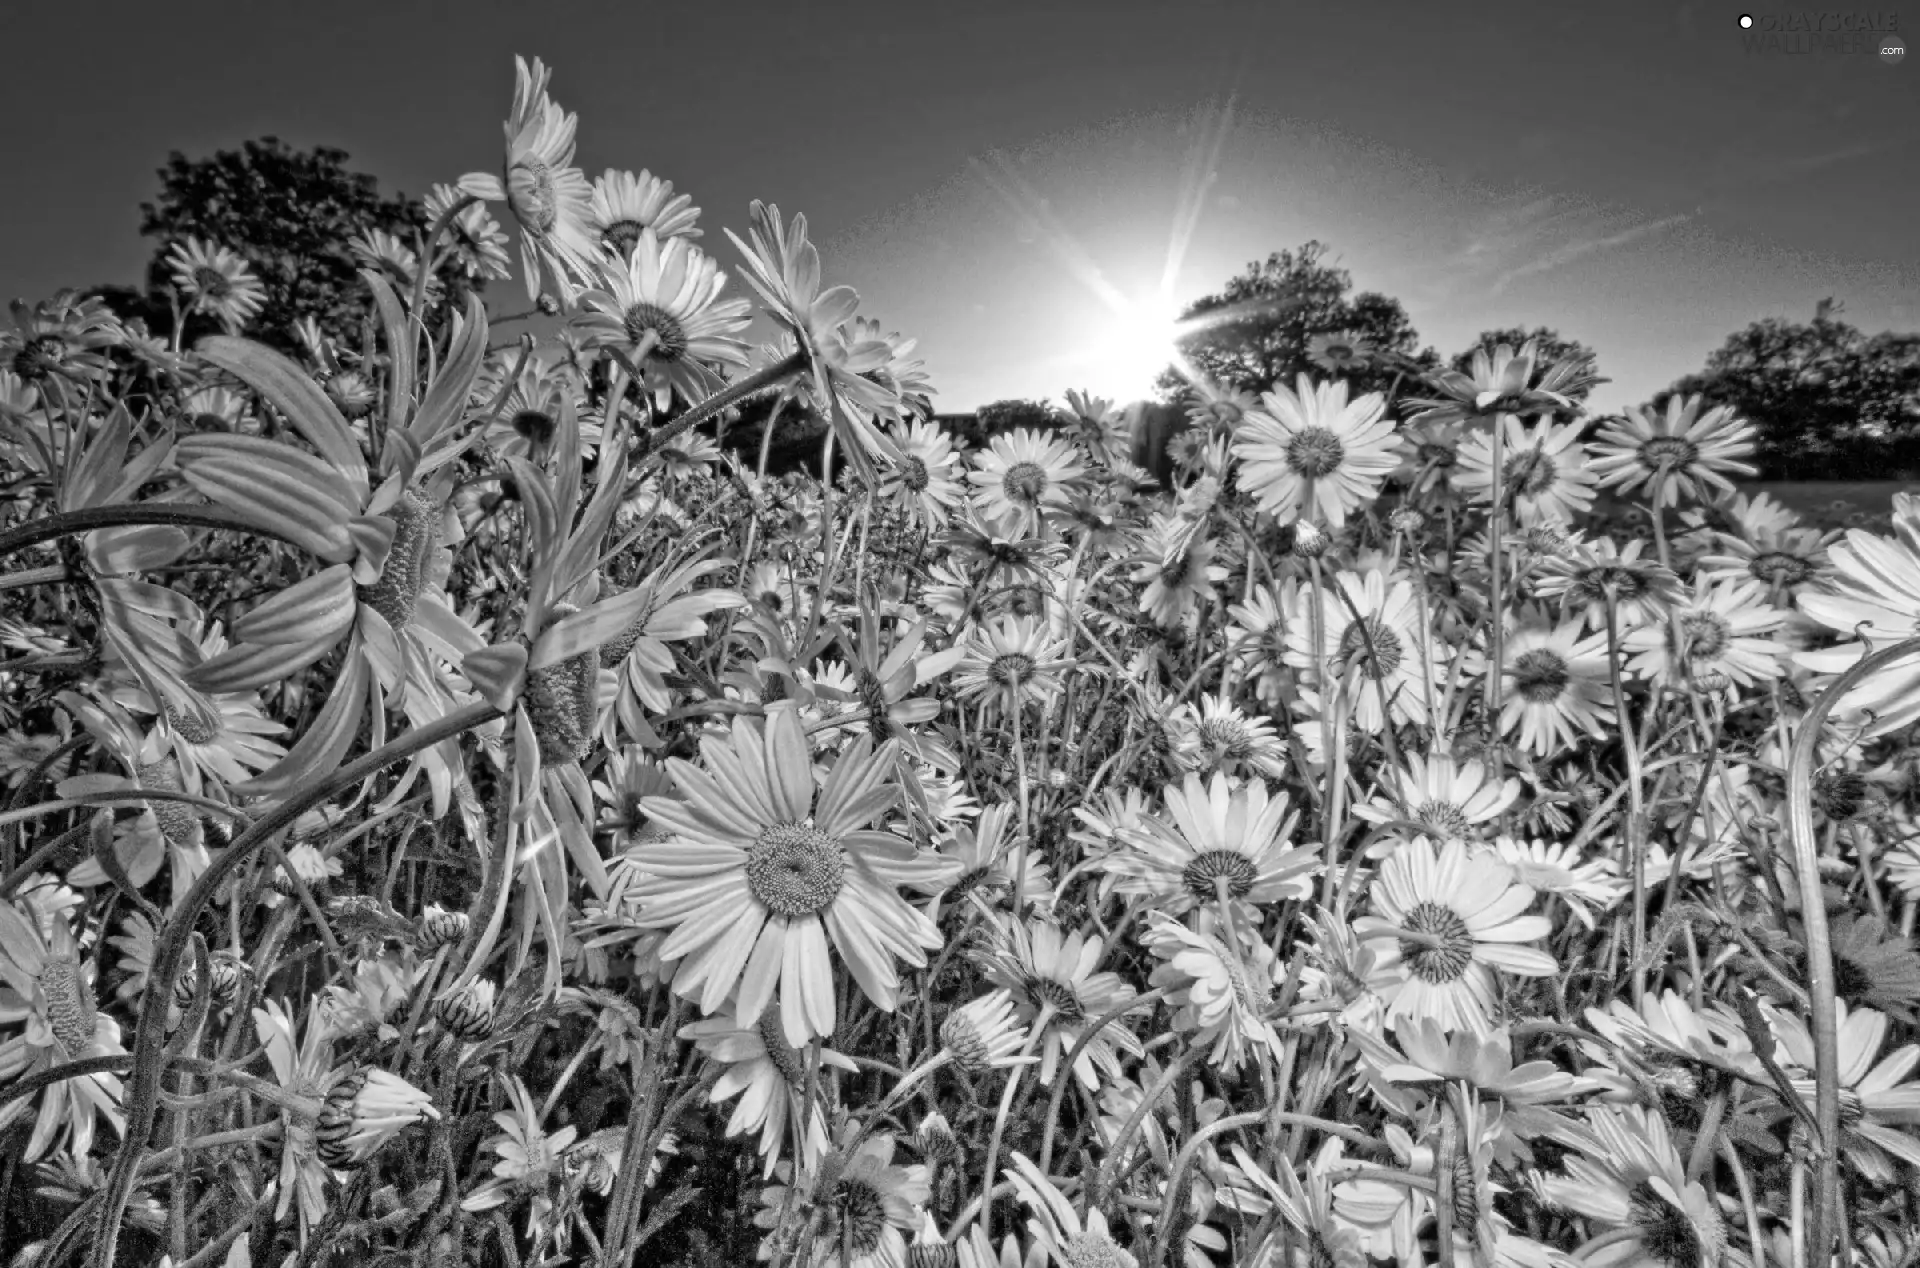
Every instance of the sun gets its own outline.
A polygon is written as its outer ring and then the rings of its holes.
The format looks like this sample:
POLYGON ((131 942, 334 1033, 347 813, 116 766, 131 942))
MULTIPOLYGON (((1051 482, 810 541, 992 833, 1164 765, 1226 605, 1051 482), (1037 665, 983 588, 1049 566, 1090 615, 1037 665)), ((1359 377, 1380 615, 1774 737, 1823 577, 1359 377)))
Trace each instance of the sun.
POLYGON ((1156 298, 1122 303, 1085 351, 1082 371, 1090 391, 1124 403, 1149 396, 1155 379, 1176 361, 1181 325, 1177 308, 1169 301, 1156 298))

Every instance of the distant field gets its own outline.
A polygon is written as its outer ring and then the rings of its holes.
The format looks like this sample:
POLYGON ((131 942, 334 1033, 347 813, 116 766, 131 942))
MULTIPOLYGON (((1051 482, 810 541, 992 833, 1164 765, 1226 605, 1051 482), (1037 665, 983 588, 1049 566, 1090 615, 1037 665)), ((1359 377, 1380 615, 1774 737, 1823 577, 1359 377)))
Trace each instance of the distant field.
POLYGON ((1840 481, 1758 482, 1742 485, 1742 491, 1750 495, 1763 492, 1813 521, 1833 527, 1847 527, 1883 523, 1891 517, 1891 497, 1898 492, 1920 493, 1920 483, 1896 480, 1859 482, 1840 481))

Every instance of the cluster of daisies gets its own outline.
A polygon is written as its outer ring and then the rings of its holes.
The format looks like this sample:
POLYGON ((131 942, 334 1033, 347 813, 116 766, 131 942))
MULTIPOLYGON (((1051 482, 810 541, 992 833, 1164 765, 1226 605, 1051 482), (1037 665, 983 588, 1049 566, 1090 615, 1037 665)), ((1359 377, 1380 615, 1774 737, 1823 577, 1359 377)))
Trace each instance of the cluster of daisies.
MULTIPOLYGON (((383 353, 347 350, 307 320, 282 354, 244 337, 263 301, 244 259, 200 241, 174 252, 177 303, 227 331, 183 349, 70 292, 27 308, 0 338, 0 648, 0 1245, 14 1265, 393 1262, 1032 1267, 1911 1264, 1920 1253, 1919 786, 1920 496, 1894 498, 1890 533, 1827 531, 1740 489, 1753 429, 1698 398, 1589 419, 1592 367, 1503 346, 1383 397, 1305 375, 1257 395, 1197 381, 1162 483, 1115 405, 1071 392, 1052 422, 967 449, 935 421, 921 363, 823 274, 804 219, 755 203, 738 251, 751 300, 701 247, 700 210, 648 172, 586 178, 544 66, 520 62, 501 170, 435 189, 425 253, 374 234, 354 244, 383 353), (478 298, 457 305, 422 255, 477 283, 511 277, 510 241, 486 204, 505 203, 528 288, 557 331, 496 348, 478 298), (822 422, 820 462, 791 474, 723 441, 744 407, 822 422)), ((1351 340, 1316 359, 1337 373, 1376 354, 1351 340)))

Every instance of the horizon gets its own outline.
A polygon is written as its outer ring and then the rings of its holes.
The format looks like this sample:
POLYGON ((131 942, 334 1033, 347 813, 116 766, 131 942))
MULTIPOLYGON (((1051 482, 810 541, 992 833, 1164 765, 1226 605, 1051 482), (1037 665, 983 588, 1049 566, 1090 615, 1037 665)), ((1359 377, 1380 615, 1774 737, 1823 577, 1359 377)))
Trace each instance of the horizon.
MULTIPOLYGON (((861 312, 918 341, 944 414, 1012 398, 1060 401, 1074 387, 1109 396, 1116 298, 1186 305, 1259 259, 1317 238, 1360 290, 1398 298, 1420 337, 1448 360, 1490 328, 1547 326, 1594 349, 1605 382, 1588 404, 1597 413, 1641 403, 1693 370, 1730 334, 1768 316, 1804 322, 1827 296, 1864 332, 1920 328, 1920 260, 1909 229, 1920 178, 1911 122, 1920 117, 1920 67, 1838 55, 1796 56, 1743 48, 1736 4, 1623 5, 1597 20, 1501 2, 1454 14, 1401 3, 1298 13, 1233 1, 1178 9, 1134 0, 1100 6, 988 4, 929 15, 845 2, 799 14, 760 4, 675 16, 683 46, 721 50, 729 82, 796 86, 805 108, 783 106, 776 93, 714 93, 699 61, 647 46, 651 26, 623 6, 579 3, 562 24, 524 30, 518 7, 477 2, 449 27, 422 9, 390 10, 348 0, 327 30, 305 30, 294 12, 193 0, 160 13, 131 9, 90 52, 117 93, 62 93, 63 59, 30 59, 0 90, 16 119, 55 99, 62 109, 4 142, 23 198, 0 245, 0 294, 35 301, 60 288, 135 282, 153 247, 136 229, 170 151, 197 158, 272 134, 299 148, 334 145, 393 194, 497 167, 516 51, 549 63, 556 101, 580 116, 578 165, 650 169, 692 196, 731 294, 748 295, 723 227, 742 230, 752 197, 807 215, 830 283, 860 291, 861 312), (1509 52, 1484 71, 1460 64, 1498 37, 1509 52), (858 72, 794 73, 829 58, 858 72)), ((100 20, 32 0, 14 14, 21 47, 66 47, 100 20)), ((492 288, 496 312, 515 286, 492 288)))

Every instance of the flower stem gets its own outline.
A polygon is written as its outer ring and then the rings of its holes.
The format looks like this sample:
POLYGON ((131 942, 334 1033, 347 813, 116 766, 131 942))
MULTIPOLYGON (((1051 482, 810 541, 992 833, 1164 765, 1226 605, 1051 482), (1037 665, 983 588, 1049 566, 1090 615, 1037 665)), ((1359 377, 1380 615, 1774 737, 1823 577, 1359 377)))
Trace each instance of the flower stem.
POLYGON ((647 452, 652 452, 674 437, 701 424, 736 403, 777 384, 804 368, 807 362, 805 352, 798 350, 791 355, 712 394, 677 418, 652 432, 647 452))
MULTIPOLYGON (((1812 1209, 1807 1214, 1807 1240, 1794 1239, 1796 1247, 1813 1247, 1823 1264, 1830 1252, 1829 1219, 1835 1214, 1838 1190, 1839 1092, 1839 1052, 1836 1009, 1836 982, 1827 914, 1821 898, 1821 883, 1811 804, 1813 764, 1820 735, 1829 714, 1848 691, 1870 675, 1920 650, 1920 637, 1866 655, 1827 688, 1801 721, 1787 765, 1787 818, 1804 927, 1811 1003, 1816 1079, 1816 1117, 1820 1139, 1814 1142, 1818 1167, 1812 1209)), ((1795 1179, 1800 1180, 1803 1168, 1796 1163, 1795 1179)))

